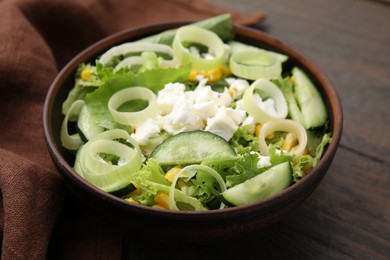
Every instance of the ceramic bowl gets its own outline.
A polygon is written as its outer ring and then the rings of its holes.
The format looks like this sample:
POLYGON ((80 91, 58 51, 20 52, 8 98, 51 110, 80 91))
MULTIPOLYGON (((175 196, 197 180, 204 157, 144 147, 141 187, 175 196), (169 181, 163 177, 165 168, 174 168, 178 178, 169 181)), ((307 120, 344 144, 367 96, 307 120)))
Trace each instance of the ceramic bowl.
POLYGON ((61 113, 61 106, 73 84, 74 77, 77 66, 83 62, 92 61, 100 54, 111 47, 121 43, 134 40, 186 24, 179 22, 172 22, 138 27, 115 34, 106 38, 87 48, 69 62, 60 72, 51 85, 46 98, 43 117, 44 135, 52 158, 70 191, 74 193, 76 197, 94 210, 98 214, 128 230, 152 238, 168 237, 196 241, 203 241, 207 239, 214 239, 227 238, 260 229, 276 223, 301 204, 317 187, 327 172, 332 162, 339 144, 342 133, 343 116, 340 101, 334 86, 315 65, 296 50, 277 39, 258 30, 240 26, 235 26, 236 39, 252 45, 286 54, 291 57, 292 63, 304 69, 316 85, 325 101, 328 112, 333 141, 327 148, 322 159, 312 172, 300 181, 274 196, 250 205, 218 210, 196 212, 190 211, 175 211, 161 210, 129 203, 121 199, 100 190, 81 178, 72 168, 74 156, 62 147, 60 141, 60 130, 63 117, 61 113))

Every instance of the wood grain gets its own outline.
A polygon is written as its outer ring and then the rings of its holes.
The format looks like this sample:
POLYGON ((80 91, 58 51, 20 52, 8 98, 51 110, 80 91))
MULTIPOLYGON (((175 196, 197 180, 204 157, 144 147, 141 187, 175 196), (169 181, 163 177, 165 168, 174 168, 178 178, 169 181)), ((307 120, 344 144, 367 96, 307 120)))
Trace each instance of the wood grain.
POLYGON ((264 31, 295 47, 321 68, 334 84, 341 98, 344 112, 344 132, 340 147, 328 174, 318 188, 306 202, 281 222, 267 229, 255 232, 247 236, 205 245, 171 244, 167 241, 158 243, 134 239, 128 236, 127 243, 136 245, 137 251, 124 250, 125 258, 146 259, 156 258, 163 259, 333 259, 390 259, 390 98, 390 7, 386 1, 332 0, 325 1, 315 0, 290 1, 284 0, 207 0, 207 2, 242 11, 261 11, 267 13, 267 21, 255 27, 264 31))

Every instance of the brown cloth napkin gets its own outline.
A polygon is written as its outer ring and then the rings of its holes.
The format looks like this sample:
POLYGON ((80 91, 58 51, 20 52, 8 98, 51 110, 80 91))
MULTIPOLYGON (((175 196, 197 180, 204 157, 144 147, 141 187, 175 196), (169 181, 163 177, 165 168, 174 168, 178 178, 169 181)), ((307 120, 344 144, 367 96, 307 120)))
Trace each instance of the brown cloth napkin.
POLYGON ((69 194, 50 158, 44 140, 42 126, 42 110, 46 92, 59 70, 76 54, 92 43, 115 32, 143 24, 172 20, 197 20, 228 12, 232 13, 235 23, 250 25, 261 22, 265 15, 260 12, 248 14, 226 9, 198 0, 126 0, 0 0, 0 188, 1 192, 0 205, 0 223, 2 247, 1 252, 2 259, 122 259, 122 232, 119 228, 96 215, 69 194))

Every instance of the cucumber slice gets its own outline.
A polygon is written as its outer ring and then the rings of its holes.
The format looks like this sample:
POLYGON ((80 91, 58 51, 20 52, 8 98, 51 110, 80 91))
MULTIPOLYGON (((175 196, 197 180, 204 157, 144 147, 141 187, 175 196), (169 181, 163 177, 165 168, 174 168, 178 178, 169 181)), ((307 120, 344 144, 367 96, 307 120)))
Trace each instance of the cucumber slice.
POLYGON ((244 205, 264 199, 276 194, 290 186, 292 178, 291 169, 289 162, 283 162, 252 178, 227 190, 220 195, 221 199, 228 204, 235 206, 244 205))
POLYGON ((288 60, 288 56, 283 54, 267 50, 253 46, 236 41, 230 41, 229 44, 232 53, 234 52, 238 52, 248 50, 263 50, 267 51, 270 55, 272 55, 276 56, 278 60, 282 63, 288 60))
POLYGON ((86 105, 84 105, 81 109, 79 114, 77 123, 77 127, 80 133, 80 135, 83 140, 83 141, 87 141, 92 137, 104 131, 104 128, 101 127, 97 125, 91 116, 86 105))
POLYGON ((319 92, 312 82, 308 77, 300 68, 294 67, 292 71, 292 75, 294 76, 295 84, 295 96, 298 103, 300 107, 304 123, 304 126, 306 129, 318 127, 324 125, 327 119, 327 113, 325 105, 323 100, 319 92))
POLYGON ((154 149, 150 157, 156 160, 163 165, 180 165, 200 163, 205 160, 211 161, 216 160, 229 160, 237 157, 237 156, 233 148, 221 137, 210 132, 199 130, 196 131, 184 132, 178 134, 170 137, 165 140, 154 149))

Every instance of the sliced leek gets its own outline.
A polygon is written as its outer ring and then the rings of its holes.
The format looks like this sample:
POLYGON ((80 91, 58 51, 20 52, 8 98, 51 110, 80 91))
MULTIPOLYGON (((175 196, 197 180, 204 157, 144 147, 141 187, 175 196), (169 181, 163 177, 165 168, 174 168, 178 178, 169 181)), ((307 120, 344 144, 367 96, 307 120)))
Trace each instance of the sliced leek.
POLYGON ((124 43, 120 45, 113 47, 107 51, 100 57, 99 62, 103 65, 108 65, 111 61, 117 57, 133 54, 135 55, 124 59, 117 65, 115 69, 117 70, 123 67, 130 66, 142 63, 142 59, 138 54, 145 52, 152 52, 166 54, 173 58, 169 60, 162 59, 160 65, 163 67, 177 66, 177 61, 173 51, 171 47, 167 45, 155 43, 137 42, 131 42, 129 43, 124 43))
POLYGON ((280 53, 267 50, 254 46, 246 44, 241 42, 235 41, 231 41, 228 43, 231 49, 231 54, 236 53, 242 51, 251 50, 255 50, 266 51, 269 55, 273 55, 277 57, 280 62, 282 63, 288 60, 288 56, 280 53))
MULTIPOLYGON (((188 181, 193 177, 195 176, 197 170, 198 171, 199 170, 208 174, 215 178, 218 184, 221 191, 222 192, 226 191, 226 186, 225 182, 219 173, 217 172, 213 169, 207 166, 203 165, 190 165, 181 169, 177 175, 174 178, 171 185, 169 193, 169 206, 171 210, 179 210, 176 204, 176 197, 175 195, 176 185, 180 177, 181 178, 185 178, 184 182, 185 181, 188 181)), ((221 210, 224 206, 224 204, 221 204, 221 210)))
POLYGON ((69 134, 68 127, 68 122, 71 121, 77 121, 72 119, 78 118, 77 117, 79 113, 80 113, 81 109, 84 105, 85 104, 83 100, 76 100, 71 106, 66 115, 62 123, 60 137, 61 142, 63 146, 67 149, 75 151, 76 150, 83 144, 83 142, 79 134, 80 133, 69 134))
POLYGON ((264 78, 273 79, 280 77, 282 71, 282 67, 281 62, 279 57, 267 51, 260 49, 249 49, 235 52, 231 55, 229 62, 231 72, 236 76, 251 80, 256 80, 260 78, 264 78))
POLYGON ((294 133, 298 140, 298 145, 295 147, 293 149, 296 155, 301 155, 303 154, 307 144, 307 134, 305 128, 301 125, 295 121, 288 119, 280 119, 282 120, 271 121, 266 123, 261 127, 259 135, 260 153, 263 155, 269 155, 268 148, 266 141, 266 137, 270 134, 277 131, 288 132, 294 133))
POLYGON ((125 164, 129 162, 127 160, 132 158, 134 153, 134 149, 127 149, 130 148, 126 145, 116 141, 103 139, 99 140, 92 141, 88 148, 86 161, 85 166, 93 173, 105 174, 107 172, 115 170, 120 167, 120 164, 125 164), (118 165, 113 164, 111 163, 107 163, 103 158, 98 155, 103 153, 106 154, 114 155, 120 158, 118 165))
POLYGON ((244 92, 243 99, 243 107, 251 117, 252 116, 257 123, 265 123, 269 121, 286 118, 288 114, 288 107, 284 96, 281 90, 273 83, 267 79, 261 78, 251 84, 251 86, 244 92), (259 95, 255 93, 255 89, 261 92, 273 100, 274 104, 274 110, 268 111, 262 104, 263 101, 259 95))
POLYGON ((126 67, 129 68, 134 67, 132 66, 142 65, 143 61, 142 57, 140 56, 130 56, 132 57, 128 57, 119 62, 115 67, 116 72, 117 71, 121 69, 126 67))
POLYGON ((93 137, 80 149, 77 160, 78 164, 75 170, 88 181, 92 184, 106 192, 110 192, 118 190, 130 184, 129 176, 140 169, 142 162, 142 154, 139 147, 126 131, 119 129, 112 130, 109 130, 93 137), (114 155, 119 158, 117 163, 115 164, 102 158, 102 154, 114 155), (118 140, 124 140, 125 144, 118 140))
POLYGON ((175 54, 179 60, 181 64, 191 63, 193 69, 198 70, 208 71, 216 68, 221 65, 225 56, 225 47, 223 42, 218 36, 218 35, 211 31, 197 27, 190 26, 186 26, 178 29, 174 38, 172 47, 175 54), (213 59, 205 58, 201 57, 190 52, 188 48, 187 48, 182 44, 186 42, 200 44, 207 47, 209 54, 213 55, 213 59))
POLYGON ((147 119, 156 117, 159 113, 159 108, 156 99, 155 95, 150 89, 143 87, 130 87, 121 90, 112 95, 108 103, 108 107, 111 114, 115 121, 121 124, 128 125, 132 125, 139 124, 147 120, 147 119), (129 101, 138 99, 147 100, 149 105, 144 109, 139 111, 133 112, 121 112, 117 110, 120 106, 129 101))

